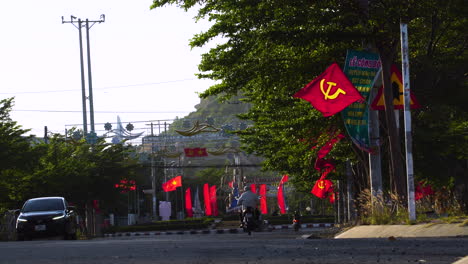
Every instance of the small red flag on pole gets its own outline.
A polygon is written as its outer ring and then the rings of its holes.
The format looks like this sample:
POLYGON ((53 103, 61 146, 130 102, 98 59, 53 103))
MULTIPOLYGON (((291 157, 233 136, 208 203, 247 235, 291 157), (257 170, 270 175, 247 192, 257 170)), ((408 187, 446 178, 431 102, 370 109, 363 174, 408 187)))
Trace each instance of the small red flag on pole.
POLYGON ((162 184, 162 189, 166 192, 175 191, 177 187, 183 186, 182 185, 182 181, 181 176, 177 176, 162 184))

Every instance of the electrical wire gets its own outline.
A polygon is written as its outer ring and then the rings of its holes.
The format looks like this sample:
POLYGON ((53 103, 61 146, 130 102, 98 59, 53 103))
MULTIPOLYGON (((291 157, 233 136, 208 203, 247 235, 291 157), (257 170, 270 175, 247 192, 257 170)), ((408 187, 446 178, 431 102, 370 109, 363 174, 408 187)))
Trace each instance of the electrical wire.
MULTIPOLYGON (((100 90, 115 89, 122 88, 135 87, 142 86, 157 85, 171 83, 182 82, 186 81, 199 80, 196 78, 192 78, 188 79, 184 79, 167 81, 158 82, 135 84, 122 85, 105 87, 99 87, 97 88, 93 87, 93 90, 100 90)), ((59 90, 39 91, 35 91, 15 92, 11 92, 7 93, 3 92, 0 92, 0 94, 8 95, 27 94, 49 93, 73 92, 79 92, 82 90, 80 89, 68 89, 66 90, 59 90)))

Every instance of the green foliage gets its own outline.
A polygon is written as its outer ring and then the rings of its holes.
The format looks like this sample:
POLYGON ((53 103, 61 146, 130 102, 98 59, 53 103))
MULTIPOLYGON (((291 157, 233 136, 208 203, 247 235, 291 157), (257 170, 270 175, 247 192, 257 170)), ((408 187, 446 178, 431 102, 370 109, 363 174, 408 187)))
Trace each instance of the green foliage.
MULTIPOLYGON (((56 133, 49 141, 49 143, 43 146, 46 150, 40 159, 37 168, 32 176, 29 183, 32 191, 28 193, 31 196, 57 195, 67 197, 69 201, 73 202, 83 208, 85 204, 89 203, 93 200, 100 200, 101 206, 108 207, 115 206, 115 200, 120 196, 119 191, 113 186, 122 179, 136 180, 136 171, 140 166, 135 158, 130 155, 131 147, 120 144, 108 144, 102 139, 98 140, 97 144, 93 145, 89 145, 83 140, 75 140, 70 137, 66 138, 56 133)), ((69 131, 70 135, 74 132, 73 129, 69 131)))
MULTIPOLYGON (((316 152, 311 147, 325 142, 326 137, 321 136, 331 128, 343 129, 339 115, 325 119, 305 101, 292 98, 293 94, 319 74, 334 61, 343 62, 347 49, 362 49, 363 44, 373 46, 389 64, 399 62, 400 20, 407 20, 409 28, 411 71, 411 88, 424 108, 414 111, 414 152, 415 174, 417 179, 429 179, 439 185, 468 185, 466 177, 467 141, 467 92, 466 79, 467 61, 466 34, 468 6, 462 0, 448 1, 431 0, 427 1, 406 0, 378 1, 305 1, 252 1, 210 0, 206 1, 186 0, 154 0, 151 9, 174 3, 184 9, 201 6, 197 18, 208 18, 213 24, 208 30, 194 36, 190 43, 192 47, 201 47, 216 39, 219 43, 201 58, 199 77, 221 81, 201 94, 203 98, 218 96, 224 100, 241 94, 251 106, 241 118, 253 122, 252 126, 238 133, 246 151, 266 158, 265 168, 290 174, 298 191, 309 191, 313 181, 318 175, 313 168, 316 152)), ((354 148, 349 141, 343 141, 328 155, 341 163, 349 157, 363 175, 357 175, 355 179, 360 188, 366 188, 367 161, 364 153, 354 148)), ((334 178, 342 178, 343 167, 338 167, 334 178)), ((464 190, 465 210, 468 210, 468 190, 464 190)))
POLYGON ((20 208, 24 201, 30 198, 44 196, 65 196, 68 201, 77 205, 80 210, 93 200, 99 200, 102 208, 113 208, 121 195, 114 185, 124 178, 140 181, 137 177, 137 172, 140 166, 131 146, 120 144, 107 144, 103 139, 99 139, 96 145, 89 145, 83 140, 75 140, 70 136, 76 131, 72 128, 66 137, 59 134, 53 134, 47 143, 38 138, 22 136, 29 130, 24 130, 9 118, 9 113, 13 105, 13 99, 0 100, 0 206, 1 210, 20 208))
POLYGON ((34 151, 35 147, 33 146, 34 142, 32 137, 21 136, 29 131, 24 129, 11 119, 9 114, 14 104, 12 98, 0 100, 0 207, 5 209, 18 208, 21 204, 17 201, 22 199, 24 194, 15 190, 19 187, 24 187, 23 178, 27 178, 34 169, 34 165, 38 158, 38 152, 34 151))

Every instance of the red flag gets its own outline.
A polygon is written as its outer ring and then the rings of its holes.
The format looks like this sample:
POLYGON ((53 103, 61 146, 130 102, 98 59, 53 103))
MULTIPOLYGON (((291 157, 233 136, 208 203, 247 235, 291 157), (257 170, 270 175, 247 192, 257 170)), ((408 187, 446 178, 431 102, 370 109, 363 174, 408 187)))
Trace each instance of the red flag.
POLYGON ((317 180, 312 190, 311 189, 311 193, 318 197, 322 199, 327 197, 328 192, 332 189, 333 185, 333 184, 330 180, 326 179, 321 179, 317 180))
POLYGON ((228 186, 231 188, 234 188, 233 183, 233 181, 229 181, 231 182, 228 182, 228 186))
POLYGON ((184 148, 184 152, 186 157, 195 157, 195 151, 191 148, 184 148))
POLYGON ((201 157, 208 156, 206 149, 207 148, 184 148, 184 152, 186 157, 201 157))
POLYGON ((281 180, 280 183, 281 184, 283 184, 287 182, 288 180, 288 175, 286 174, 284 175, 283 175, 281 180))
POLYGON ((205 215, 210 216, 212 215, 212 212, 210 198, 210 192, 209 188, 208 183, 205 183, 203 188, 204 194, 204 199, 205 211, 205 215))
POLYGON ((162 184, 162 187, 165 192, 173 191, 177 189, 175 188, 182 186, 182 183, 181 176, 177 176, 162 184))
POLYGON ((266 214, 268 213, 267 208, 266 190, 266 184, 262 184, 261 183, 259 192, 260 196, 260 210, 262 214, 266 214))
POLYGON ((310 102, 312 106, 322 113, 324 117, 331 116, 341 111, 353 102, 364 99, 339 67, 337 63, 334 63, 326 69, 323 73, 313 80, 303 88, 294 94, 292 97, 301 98, 310 102))
POLYGON ((250 187, 252 192, 255 194, 257 193, 256 188, 256 184, 251 184, 250 187))
POLYGON ((186 190, 185 195, 185 206, 187 217, 193 217, 193 212, 191 196, 191 190, 189 186, 186 190))
POLYGON ((213 217, 214 216, 218 216, 217 196, 216 193, 216 186, 214 185, 210 187, 210 203, 213 217))
POLYGON ((332 190, 329 194, 329 199, 330 203, 334 203, 336 198, 335 195, 335 193, 333 189, 332 190))
POLYGON ((332 149, 335 144, 345 137, 342 133, 340 133, 335 137, 329 140, 325 145, 321 147, 317 154, 317 158, 320 159, 324 158, 332 149))
POLYGON ((286 212, 286 205, 284 195, 284 190, 283 186, 288 180, 288 175, 283 175, 278 187, 277 196, 278 205, 280 209, 280 213, 283 214, 287 213, 286 212))
POLYGON ((206 149, 207 148, 196 148, 194 149, 196 153, 197 158, 198 157, 201 157, 208 156, 206 149))

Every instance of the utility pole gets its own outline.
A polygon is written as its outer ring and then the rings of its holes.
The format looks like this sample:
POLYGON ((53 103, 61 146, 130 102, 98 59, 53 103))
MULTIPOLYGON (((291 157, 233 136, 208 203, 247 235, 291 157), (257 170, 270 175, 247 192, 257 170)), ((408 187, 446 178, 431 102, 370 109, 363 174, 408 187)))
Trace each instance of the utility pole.
POLYGON ((99 20, 83 20, 74 16, 70 16, 70 21, 65 21, 62 15, 62 24, 67 23, 71 23, 78 29, 79 33, 80 62, 81 70, 82 101, 83 107, 83 136, 86 137, 88 133, 87 126, 86 94, 85 87, 85 80, 84 67, 83 54, 82 33, 81 28, 84 27, 86 28, 87 46, 87 55, 88 77, 89 94, 90 122, 90 129, 91 127, 90 135, 91 143, 94 142, 96 137, 94 123, 94 110, 93 101, 92 84, 91 65, 90 52, 89 29, 96 23, 101 23, 105 22, 105 16, 106 15, 102 14, 99 20))
POLYGON ((407 186, 409 221, 416 221, 415 198, 415 192, 414 181, 413 166, 412 145, 411 124, 410 101, 410 94, 409 71, 409 57, 408 34, 407 23, 403 22, 400 23, 401 41, 402 71, 402 76, 404 95, 404 118, 405 138, 406 160, 407 186))

